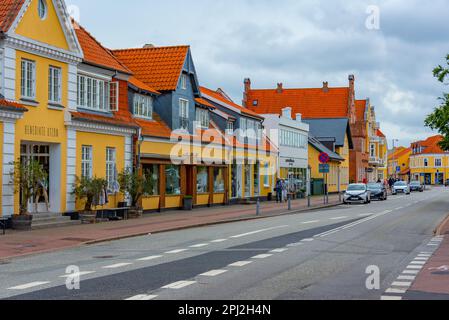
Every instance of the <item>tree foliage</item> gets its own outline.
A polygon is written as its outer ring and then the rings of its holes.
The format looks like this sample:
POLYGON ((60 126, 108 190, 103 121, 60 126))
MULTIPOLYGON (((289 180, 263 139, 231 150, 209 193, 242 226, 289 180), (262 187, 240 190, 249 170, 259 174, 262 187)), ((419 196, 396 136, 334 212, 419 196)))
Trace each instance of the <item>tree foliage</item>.
MULTIPOLYGON (((440 147, 445 151, 449 151, 449 93, 444 93, 442 97, 438 98, 441 102, 440 106, 436 107, 433 113, 428 116, 425 121, 425 125, 433 130, 437 130, 443 137, 443 139, 440 143, 440 147)), ((446 66, 444 67, 440 65, 434 69, 433 73, 435 78, 440 82, 447 85, 448 83, 445 81, 449 80, 449 53, 446 57, 446 66)))

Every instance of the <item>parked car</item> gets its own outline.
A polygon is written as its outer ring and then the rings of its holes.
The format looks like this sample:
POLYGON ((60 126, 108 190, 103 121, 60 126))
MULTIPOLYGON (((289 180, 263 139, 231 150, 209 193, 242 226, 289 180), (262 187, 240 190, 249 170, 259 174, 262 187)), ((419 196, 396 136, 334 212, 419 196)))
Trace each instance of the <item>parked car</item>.
POLYGON ((413 192, 424 192, 424 186, 420 183, 422 182, 416 181, 412 181, 410 184, 410 191, 413 192))
POLYGON ((344 204, 357 203, 362 203, 367 204, 371 202, 371 192, 368 188, 366 184, 350 184, 345 192, 343 202, 344 204))
POLYGON ((399 181, 394 184, 393 189, 392 191, 393 195, 397 195, 399 193, 403 193, 407 195, 410 195, 410 185, 403 181, 399 181))
POLYGON ((383 201, 387 200, 388 196, 388 193, 386 188, 384 184, 380 183, 369 183, 367 186, 368 189, 371 193, 371 200, 377 199, 375 200, 383 201))

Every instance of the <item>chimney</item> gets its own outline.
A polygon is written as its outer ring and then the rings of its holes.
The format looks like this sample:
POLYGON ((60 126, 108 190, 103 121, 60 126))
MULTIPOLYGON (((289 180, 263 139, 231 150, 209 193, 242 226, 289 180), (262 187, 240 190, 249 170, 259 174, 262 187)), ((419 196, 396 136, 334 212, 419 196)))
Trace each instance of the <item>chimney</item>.
POLYGON ((243 99, 242 103, 244 107, 248 108, 249 106, 248 101, 248 97, 249 93, 251 90, 251 82, 250 78, 245 78, 244 81, 244 88, 243 99))
POLYGON ((349 84, 349 88, 348 107, 348 117, 350 120, 350 124, 355 124, 356 120, 355 100, 355 76, 351 74, 351 75, 348 76, 349 84))
POLYGON ((328 91, 329 93, 329 87, 328 82, 323 82, 323 89, 322 87, 323 92, 327 93, 328 91))
POLYGON ((278 83, 277 86, 277 91, 276 89, 277 93, 282 93, 283 91, 283 83, 278 83))
POLYGON ((302 122, 302 114, 298 113, 296 115, 296 121, 301 122, 302 122))
POLYGON ((145 48, 153 48, 156 47, 152 44, 146 44, 142 47, 145 48))
POLYGON ((349 87, 354 93, 355 87, 355 76, 353 75, 349 75, 348 80, 349 78, 349 87))
POLYGON ((291 107, 287 107, 283 109, 282 110, 282 116, 285 118, 292 119, 292 109, 291 107))

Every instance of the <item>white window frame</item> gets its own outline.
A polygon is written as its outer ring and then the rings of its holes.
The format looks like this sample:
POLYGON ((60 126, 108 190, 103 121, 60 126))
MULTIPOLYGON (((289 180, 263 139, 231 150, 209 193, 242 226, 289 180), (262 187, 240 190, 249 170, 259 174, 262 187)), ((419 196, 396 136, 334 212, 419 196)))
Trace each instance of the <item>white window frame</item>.
POLYGON ((113 82, 81 73, 77 74, 77 103, 79 108, 91 110, 98 112, 108 113, 114 111, 118 111, 119 83, 117 82, 113 82))
POLYGON ((443 161, 442 160, 441 158, 435 158, 434 163, 435 161, 434 165, 435 163, 435 167, 441 168, 442 166, 443 161), (437 161, 439 161, 439 165, 437 165, 437 161))
POLYGON ((226 131, 227 135, 233 135, 234 133, 234 122, 230 121, 227 121, 227 126, 226 131))
POLYGON ((200 108, 196 108, 196 118, 197 126, 198 128, 207 129, 209 128, 209 120, 210 122, 209 111, 206 109, 200 108))
POLYGON ((88 145, 84 145, 82 146, 81 157, 81 177, 86 178, 92 178, 93 176, 93 147, 88 145))
POLYGON ((21 62, 21 97, 25 99, 36 99, 36 62, 31 60, 26 59, 22 59, 21 62))
POLYGON ((106 180, 108 184, 108 192, 112 192, 113 188, 113 186, 117 180, 116 159, 116 148, 111 147, 107 147, 106 150, 106 180))
POLYGON ((181 89, 186 90, 187 88, 187 83, 188 75, 184 73, 181 76, 181 89))
POLYGON ((181 127, 182 123, 181 124, 181 119, 184 119, 189 120, 189 100, 180 98, 179 101, 179 109, 180 127, 182 129, 189 129, 187 128, 181 127))
POLYGON ((153 101, 152 97, 138 94, 134 94, 133 101, 133 115, 137 117, 152 120, 153 118, 153 101))
POLYGON ((49 96, 48 98, 49 102, 56 103, 60 104, 62 100, 62 92, 61 88, 62 84, 61 85, 62 79, 62 70, 60 67, 50 66, 49 69, 48 86, 49 96))

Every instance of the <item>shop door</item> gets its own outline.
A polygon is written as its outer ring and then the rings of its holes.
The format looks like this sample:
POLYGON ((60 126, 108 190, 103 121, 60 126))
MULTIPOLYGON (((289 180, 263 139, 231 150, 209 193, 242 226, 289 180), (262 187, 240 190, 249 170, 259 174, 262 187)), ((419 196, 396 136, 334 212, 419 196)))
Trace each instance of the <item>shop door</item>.
POLYGON ((251 165, 247 164, 246 166, 245 164, 245 188, 245 197, 247 198, 251 197, 251 165))

